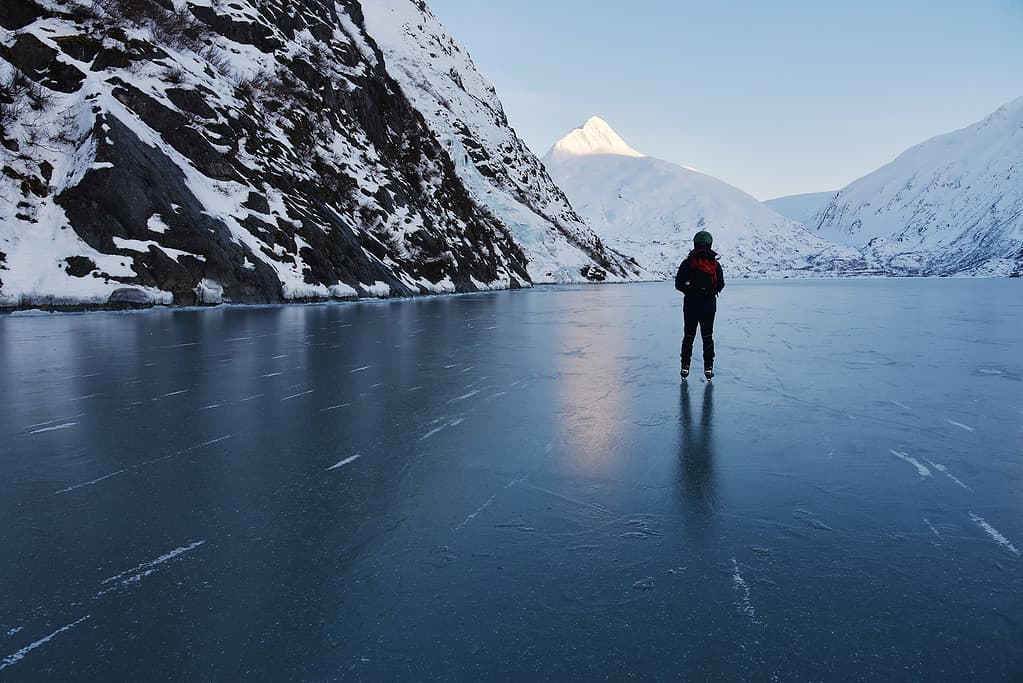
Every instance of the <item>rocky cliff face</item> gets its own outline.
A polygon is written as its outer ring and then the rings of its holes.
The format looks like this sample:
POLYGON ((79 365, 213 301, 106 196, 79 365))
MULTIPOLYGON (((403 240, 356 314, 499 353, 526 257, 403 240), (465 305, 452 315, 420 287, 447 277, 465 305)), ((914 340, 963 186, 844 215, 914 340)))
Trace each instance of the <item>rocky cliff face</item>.
POLYGON ((1023 97, 998 109, 984 120, 966 128, 933 138, 908 150, 887 165, 845 187, 820 209, 806 226, 822 238, 858 247, 872 266, 893 275, 946 275, 1023 276, 1023 97))
MULTIPOLYGON (((0 307, 166 303, 266 302, 436 293, 529 285, 537 272, 500 205, 488 204, 461 176, 454 158, 404 85, 396 84, 355 0, 3 0, 0 13, 0 307)), ((581 238, 567 269, 599 279, 606 270, 627 276, 626 263, 581 238)), ((564 232, 553 228, 543 239, 564 242, 564 232)))

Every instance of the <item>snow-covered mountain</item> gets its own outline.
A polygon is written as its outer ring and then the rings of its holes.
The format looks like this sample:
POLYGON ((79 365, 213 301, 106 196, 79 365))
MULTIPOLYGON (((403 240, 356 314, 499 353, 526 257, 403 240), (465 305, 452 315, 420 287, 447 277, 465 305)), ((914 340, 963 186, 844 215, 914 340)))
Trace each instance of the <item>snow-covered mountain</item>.
POLYGON ((762 202, 768 207, 785 217, 803 224, 804 226, 809 225, 816 214, 836 195, 838 191, 827 191, 783 196, 762 202))
POLYGON ((1020 275, 1023 270, 1023 97, 1003 106, 982 121, 960 130, 933 138, 904 152, 892 162, 840 190, 807 225, 821 237, 861 248, 869 262, 890 273, 912 275, 1020 275))
POLYGON ((0 10, 0 307, 285 301, 446 292, 529 285, 533 281, 634 279, 639 268, 606 249, 579 219, 508 126, 496 97, 458 47, 417 0, 231 0, 2 0, 0 10))
POLYGON ((780 276, 811 273, 826 274, 859 271, 863 264, 856 249, 832 245, 810 234, 803 226, 782 216, 739 189, 699 171, 641 154, 632 148, 599 117, 592 117, 582 126, 570 132, 550 149, 543 159, 547 169, 594 231, 613 249, 634 256, 641 265, 664 276, 671 276, 691 246, 693 233, 704 228, 714 234, 714 246, 732 274, 743 276, 780 276))
POLYGON ((594 260, 609 273, 609 279, 635 279, 641 271, 627 259, 607 250, 572 208, 560 188, 552 181, 543 165, 509 126, 503 107, 492 85, 479 73, 466 51, 453 40, 425 3, 411 0, 372 0, 363 4, 368 29, 384 53, 386 69, 425 118, 432 132, 454 161, 456 172, 477 201, 490 207, 506 223, 529 260, 528 271, 533 282, 562 282, 583 280, 580 271, 588 271, 594 260))

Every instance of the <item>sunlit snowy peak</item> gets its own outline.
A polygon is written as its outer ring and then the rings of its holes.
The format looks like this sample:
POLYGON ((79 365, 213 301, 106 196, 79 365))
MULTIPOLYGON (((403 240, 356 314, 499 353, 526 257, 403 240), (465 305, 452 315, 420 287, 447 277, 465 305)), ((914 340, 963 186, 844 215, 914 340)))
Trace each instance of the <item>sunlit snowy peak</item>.
POLYGON ((614 155, 632 157, 642 157, 646 156, 631 147, 612 129, 608 123, 598 116, 593 116, 582 126, 572 131, 556 143, 548 155, 548 159, 559 160, 571 157, 593 155, 614 155))
POLYGON ((641 154, 620 137, 605 121, 595 116, 557 142, 543 158, 549 172, 565 192, 575 209, 610 248, 634 257, 643 266, 665 277, 671 276, 691 247, 695 231, 710 230, 715 237, 715 247, 733 275, 760 277, 857 272, 861 262, 856 249, 835 246, 810 234, 798 223, 780 215, 740 189, 691 168, 641 154))

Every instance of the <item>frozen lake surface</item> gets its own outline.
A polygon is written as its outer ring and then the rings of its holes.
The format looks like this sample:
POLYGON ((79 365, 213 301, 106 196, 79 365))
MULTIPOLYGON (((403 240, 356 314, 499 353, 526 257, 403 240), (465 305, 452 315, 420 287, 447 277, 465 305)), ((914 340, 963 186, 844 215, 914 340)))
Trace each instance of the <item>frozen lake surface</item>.
POLYGON ((715 382, 678 380, 680 300, 669 284, 571 288, 358 304, 0 318, 0 679, 363 680, 594 678, 1020 680, 1023 653, 1023 282, 968 280, 730 283, 720 301, 715 382))

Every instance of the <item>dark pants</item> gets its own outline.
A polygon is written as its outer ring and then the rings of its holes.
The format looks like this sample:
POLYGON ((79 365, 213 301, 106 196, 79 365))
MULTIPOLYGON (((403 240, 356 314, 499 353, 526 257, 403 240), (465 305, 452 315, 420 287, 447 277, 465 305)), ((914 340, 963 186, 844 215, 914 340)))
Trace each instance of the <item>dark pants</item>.
POLYGON ((703 345, 704 368, 713 368, 714 356, 713 326, 716 313, 716 301, 691 301, 687 299, 683 307, 684 327, 684 333, 681 350, 681 363, 683 367, 689 367, 691 362, 694 344, 698 328, 701 333, 703 345))

